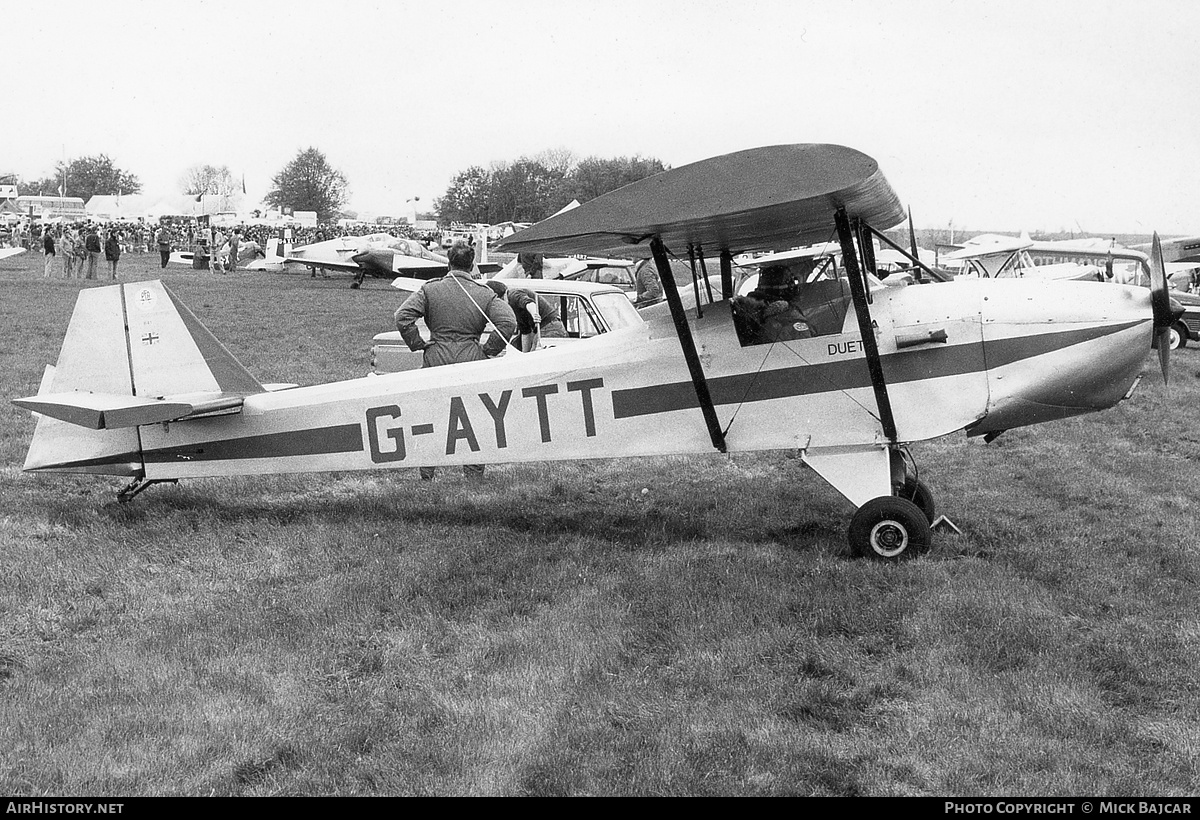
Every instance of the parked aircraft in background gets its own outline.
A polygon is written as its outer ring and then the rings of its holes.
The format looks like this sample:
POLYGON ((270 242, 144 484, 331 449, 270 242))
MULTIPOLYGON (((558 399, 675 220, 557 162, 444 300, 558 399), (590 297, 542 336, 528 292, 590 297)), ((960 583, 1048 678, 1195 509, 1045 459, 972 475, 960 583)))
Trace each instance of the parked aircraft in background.
POLYGON ((291 244, 277 237, 273 237, 266 240, 266 246, 261 257, 254 258, 239 265, 239 269, 272 272, 284 272, 286 263, 286 256, 291 253, 291 244))
MULTIPOLYGON (((259 383, 160 282, 132 282, 81 290, 56 367, 48 367, 37 394, 13 402, 38 414, 25 470, 116 475, 132 479, 118 497, 127 501, 154 483, 199 477, 791 449, 854 505, 847 538, 854 553, 889 561, 923 552, 945 519, 935 515, 932 492, 906 445, 958 431, 990 440, 1009 429, 1109 408, 1131 393, 1154 337, 1162 340, 1178 314, 1167 293, 1160 253, 1156 253, 1152 289, 1074 281, 981 279, 940 286, 867 288, 864 243, 905 218, 901 204, 872 158, 838 145, 780 145, 747 150, 675 168, 613 191, 515 234, 500 244, 501 250, 561 255, 653 257, 666 295, 668 314, 604 333, 586 343, 468 363, 281 390, 259 383), (816 330, 801 319, 809 294, 801 287, 772 315, 733 295, 733 255, 826 242, 832 236, 840 247, 847 294, 837 296, 843 319, 816 330), (719 301, 686 311, 670 267, 670 257, 719 259, 719 301)), ((1165 377, 1168 348, 1158 344, 1165 377)))
POLYGON ((0 260, 18 255, 26 252, 26 248, 0 248, 0 260))
POLYGON ((1069 259, 1064 261, 1036 263, 1032 252, 1039 244, 1026 235, 1019 237, 985 234, 970 239, 959 249, 940 256, 940 265, 955 272, 956 277, 989 278, 1015 278, 1070 279, 1099 281, 1104 271, 1098 266, 1069 259))
MULTIPOLYGON (((449 266, 446 257, 427 248, 418 240, 378 233, 361 236, 346 236, 295 248, 283 255, 285 264, 304 265, 315 275, 319 271, 334 270, 353 274, 352 288, 358 288, 367 276, 392 280, 397 276, 431 278, 445 273, 449 266)), ((486 239, 476 247, 482 252, 477 258, 476 273, 480 275, 499 270, 500 265, 486 262, 486 239)))
MULTIPOLYGON (((1161 240, 1164 262, 1168 264, 1173 263, 1200 263, 1200 236, 1192 236, 1161 240)), ((1150 253, 1150 244, 1133 245, 1134 249, 1150 253)))

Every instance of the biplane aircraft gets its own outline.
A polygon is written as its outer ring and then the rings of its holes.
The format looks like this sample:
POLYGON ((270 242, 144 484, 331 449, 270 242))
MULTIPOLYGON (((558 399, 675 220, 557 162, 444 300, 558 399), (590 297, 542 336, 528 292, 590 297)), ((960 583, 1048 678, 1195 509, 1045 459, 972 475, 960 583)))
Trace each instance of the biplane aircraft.
POLYGON ((159 281, 82 290, 56 366, 48 368, 38 395, 13 401, 39 415, 24 470, 124 475, 131 481, 117 496, 126 501, 155 483, 198 477, 791 449, 855 506, 847 534, 853 553, 889 561, 921 553, 932 543, 935 500, 906 445, 959 431, 991 439, 1007 429, 1102 410, 1130 395, 1155 336, 1161 337, 1175 317, 1159 263, 1152 290, 1093 282, 985 279, 919 286, 867 288, 871 236, 903 220, 902 206, 873 159, 846 146, 802 144, 757 148, 693 163, 641 180, 518 232, 500 243, 505 250, 614 257, 651 256, 660 272, 670 272, 670 254, 719 258, 721 292, 714 303, 685 310, 673 276, 662 275, 670 314, 614 330, 582 345, 506 355, 497 359, 286 389, 260 384, 159 281), (763 339, 746 332, 731 283, 733 255, 831 241, 840 243, 848 295, 825 292, 821 331, 763 339))

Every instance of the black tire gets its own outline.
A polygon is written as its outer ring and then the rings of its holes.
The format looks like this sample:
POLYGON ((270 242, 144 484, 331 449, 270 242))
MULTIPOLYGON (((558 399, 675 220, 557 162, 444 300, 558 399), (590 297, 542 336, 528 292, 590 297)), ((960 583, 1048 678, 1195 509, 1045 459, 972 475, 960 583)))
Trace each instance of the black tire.
POLYGON ((1188 339, 1186 328, 1180 325, 1172 325, 1169 330, 1169 349, 1173 350, 1186 347, 1188 339))
POLYGON ((919 481, 910 481, 905 486, 900 496, 915 503, 922 511, 931 525, 936 518, 936 511, 934 498, 928 486, 919 481))
POLYGON ((910 558, 928 551, 932 542, 932 530, 924 512, 916 503, 903 498, 887 496, 872 499, 860 507, 851 520, 848 531, 848 539, 851 549, 855 555, 881 561, 896 562, 910 558))

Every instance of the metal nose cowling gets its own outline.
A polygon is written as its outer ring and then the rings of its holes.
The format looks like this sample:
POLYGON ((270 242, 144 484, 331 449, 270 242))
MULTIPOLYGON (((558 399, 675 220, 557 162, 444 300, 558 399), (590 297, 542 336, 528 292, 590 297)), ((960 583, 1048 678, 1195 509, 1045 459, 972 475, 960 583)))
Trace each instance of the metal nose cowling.
POLYGON ((1151 330, 1151 293, 1143 288, 1087 282, 1063 281, 1038 282, 1000 279, 990 281, 982 307, 984 354, 987 362, 988 398, 986 416, 968 428, 969 435, 994 435, 1009 429, 1106 409, 1125 399, 1145 365, 1147 330, 1151 330))
POLYGON ((1169 363, 1170 345, 1168 339, 1170 327, 1183 315, 1184 307, 1169 296, 1160 240, 1154 232, 1152 243, 1151 266, 1151 304, 1153 313, 1154 333, 1154 341, 1157 347, 1164 383, 1169 383, 1169 363))

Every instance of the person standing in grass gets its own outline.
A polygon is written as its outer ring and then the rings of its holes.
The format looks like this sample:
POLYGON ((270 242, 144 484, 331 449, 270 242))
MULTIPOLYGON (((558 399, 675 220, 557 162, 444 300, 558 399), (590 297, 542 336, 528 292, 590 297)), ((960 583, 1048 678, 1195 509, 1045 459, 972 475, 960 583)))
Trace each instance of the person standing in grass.
POLYGON ((101 242, 96 227, 90 227, 88 231, 84 244, 87 260, 87 270, 84 278, 91 280, 97 278, 97 266, 102 250, 101 242))
POLYGON ((234 228, 228 243, 228 259, 227 270, 236 270, 240 251, 240 230, 234 228))
POLYGON ((43 228, 42 238, 44 261, 44 278, 50 278, 52 274, 52 265, 55 255, 55 243, 52 231, 48 225, 43 228))
POLYGON ((168 225, 162 223, 156 232, 155 237, 155 242, 159 251, 161 260, 161 268, 165 269, 169 261, 172 244, 172 237, 170 229, 168 225))
POLYGON ((83 227, 79 227, 75 233, 73 265, 76 278, 84 278, 87 255, 87 251, 85 245, 85 232, 83 227))
MULTIPOLYGON (((456 241, 447 252, 448 270, 446 276, 428 281, 405 301, 395 314, 397 328, 412 352, 423 352, 423 368, 489 359, 501 353, 517 331, 516 317, 507 301, 473 278, 475 251, 467 242, 456 241), (423 317, 432 337, 426 342, 415 323, 423 317), (485 344, 480 343, 481 336, 490 325, 492 330, 485 344)), ((464 465, 464 476, 482 476, 485 468, 481 465, 464 465)), ((433 480, 435 467, 421 467, 422 480, 433 480)))
POLYGON ((121 244, 117 231, 110 229, 104 247, 105 258, 110 267, 110 279, 115 280, 117 277, 117 270, 118 264, 121 254, 121 244))
POLYGON ((72 229, 68 226, 64 228, 59 241, 58 253, 61 258, 64 278, 68 279, 72 278, 74 270, 74 259, 76 252, 74 235, 72 229))

